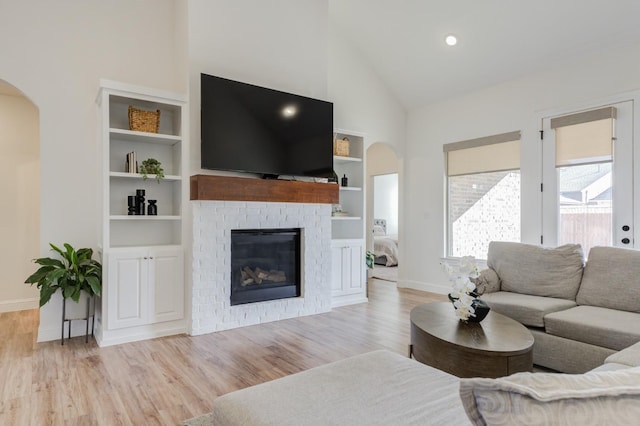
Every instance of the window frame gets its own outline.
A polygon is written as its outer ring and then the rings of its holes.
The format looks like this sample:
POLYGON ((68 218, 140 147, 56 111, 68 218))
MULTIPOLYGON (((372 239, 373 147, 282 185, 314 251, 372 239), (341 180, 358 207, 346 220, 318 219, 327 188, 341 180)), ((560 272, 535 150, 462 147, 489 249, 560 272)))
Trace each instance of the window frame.
MULTIPOLYGON (((519 145, 519 156, 521 155, 522 145, 521 131, 520 130, 457 142, 443 144, 444 176, 444 186, 443 190, 445 207, 444 212, 444 257, 450 259, 457 258, 453 256, 453 225, 450 221, 451 205, 450 182, 450 177, 463 176, 468 176, 476 174, 518 171, 520 174, 520 196, 522 197, 522 179, 520 159, 518 157, 518 168, 506 168, 498 170, 492 170, 461 174, 450 176, 449 171, 449 152, 484 146, 495 145, 517 141, 519 145)), ((522 214, 522 198, 520 200, 520 211, 522 214)), ((522 237, 522 230, 520 230, 520 242, 522 237)))

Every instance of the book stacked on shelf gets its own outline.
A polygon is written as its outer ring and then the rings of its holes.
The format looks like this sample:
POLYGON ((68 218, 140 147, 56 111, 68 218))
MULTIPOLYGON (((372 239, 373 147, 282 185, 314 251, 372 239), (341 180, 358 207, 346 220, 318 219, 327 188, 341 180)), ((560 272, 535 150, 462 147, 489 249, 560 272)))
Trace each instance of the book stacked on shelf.
POLYGON ((135 151, 126 154, 126 172, 131 173, 138 173, 138 168, 137 157, 135 151))

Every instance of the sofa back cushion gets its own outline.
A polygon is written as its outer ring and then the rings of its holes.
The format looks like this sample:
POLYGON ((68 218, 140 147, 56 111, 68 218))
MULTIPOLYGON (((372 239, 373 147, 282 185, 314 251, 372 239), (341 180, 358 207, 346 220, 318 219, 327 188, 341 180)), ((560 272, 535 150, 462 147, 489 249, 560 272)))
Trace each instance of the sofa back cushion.
POLYGON ((576 300, 579 305, 588 305, 640 313, 640 251, 628 249, 609 247, 593 247, 590 251, 582 282, 576 300))
POLYGON ((516 293, 559 298, 570 300, 575 300, 582 277, 584 261, 584 255, 580 244, 569 244, 555 248, 548 248, 520 243, 494 241, 490 243, 488 253, 487 265, 495 271, 501 280, 501 290, 516 293))

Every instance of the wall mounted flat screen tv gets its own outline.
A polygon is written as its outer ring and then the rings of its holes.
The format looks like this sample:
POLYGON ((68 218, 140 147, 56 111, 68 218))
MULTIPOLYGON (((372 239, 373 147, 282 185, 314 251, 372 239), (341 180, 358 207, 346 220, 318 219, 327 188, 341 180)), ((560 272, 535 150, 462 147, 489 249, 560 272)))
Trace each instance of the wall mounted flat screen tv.
POLYGON ((259 173, 266 177, 292 176, 329 177, 333 172, 333 103, 204 74, 201 74, 201 168, 206 169, 259 173))

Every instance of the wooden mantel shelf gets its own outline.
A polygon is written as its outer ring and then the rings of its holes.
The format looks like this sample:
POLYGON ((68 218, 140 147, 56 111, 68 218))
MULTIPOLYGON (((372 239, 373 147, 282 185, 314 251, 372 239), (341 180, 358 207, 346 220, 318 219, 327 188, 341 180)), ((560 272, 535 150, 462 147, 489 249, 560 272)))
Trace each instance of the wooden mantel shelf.
POLYGON ((337 184, 320 183, 296 181, 274 180, 208 175, 193 175, 190 179, 190 200, 199 200, 242 201, 277 202, 311 203, 320 204, 339 204, 339 188, 337 184))

